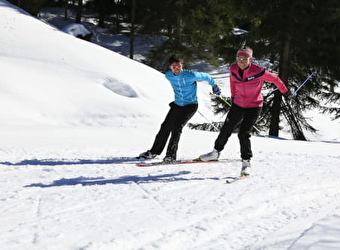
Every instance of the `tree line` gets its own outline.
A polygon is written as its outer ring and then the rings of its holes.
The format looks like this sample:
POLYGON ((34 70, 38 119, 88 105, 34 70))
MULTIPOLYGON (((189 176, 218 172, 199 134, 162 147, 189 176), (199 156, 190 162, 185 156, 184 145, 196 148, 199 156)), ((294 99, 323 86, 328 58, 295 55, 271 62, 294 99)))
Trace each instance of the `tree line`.
MULTIPOLYGON (((291 90, 295 90, 311 72, 316 72, 315 76, 299 91, 292 102, 282 101, 282 94, 278 91, 274 91, 266 99, 265 106, 258 127, 269 129, 269 135, 278 136, 280 128, 279 124, 283 113, 290 126, 294 139, 305 140, 303 129, 314 130, 302 113, 311 108, 318 108, 324 112, 331 113, 336 120, 340 117, 340 95, 339 91, 340 67, 340 4, 338 0, 260 0, 256 1, 218 0, 69 0, 9 0, 13 3, 37 16, 39 8, 51 6, 58 6, 65 9, 65 18, 67 18, 67 8, 73 8, 77 13, 75 21, 80 23, 82 19, 82 11, 86 9, 97 13, 97 26, 109 28, 113 33, 123 33, 130 37, 130 57, 133 58, 133 51, 134 37, 141 34, 154 35, 164 37, 164 42, 159 46, 152 49, 145 63, 161 71, 167 68, 165 54, 180 53, 188 63, 198 60, 204 60, 214 65, 234 62, 236 49, 244 45, 253 48, 257 60, 265 59, 269 60, 270 70, 276 72, 291 90), (238 28, 248 31, 244 34, 235 35, 234 28, 238 28)), ((218 99, 214 99, 216 112, 220 112, 221 105, 225 111, 229 108, 218 99)), ((269 91, 273 86, 268 84, 269 91)))

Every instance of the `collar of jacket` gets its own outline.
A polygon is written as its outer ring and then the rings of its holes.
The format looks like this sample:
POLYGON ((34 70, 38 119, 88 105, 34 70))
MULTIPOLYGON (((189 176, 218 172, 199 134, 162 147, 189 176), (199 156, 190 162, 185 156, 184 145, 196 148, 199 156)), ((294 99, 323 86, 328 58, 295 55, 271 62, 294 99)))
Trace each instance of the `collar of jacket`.
POLYGON ((265 72, 265 69, 262 70, 262 71, 254 75, 248 77, 244 79, 239 78, 236 73, 232 72, 232 74, 238 81, 242 82, 246 82, 257 78, 262 76, 265 72))

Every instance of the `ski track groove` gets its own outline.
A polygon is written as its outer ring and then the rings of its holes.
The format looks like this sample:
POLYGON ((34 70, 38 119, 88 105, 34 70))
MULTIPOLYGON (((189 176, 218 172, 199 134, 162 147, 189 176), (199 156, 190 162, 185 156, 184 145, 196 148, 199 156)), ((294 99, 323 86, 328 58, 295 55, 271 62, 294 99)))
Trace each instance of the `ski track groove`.
MULTIPOLYGON (((46 211, 46 213, 44 216, 43 211, 42 204, 45 201, 41 198, 41 194, 38 199, 35 211, 32 215, 32 218, 26 219, 20 222, 21 227, 25 227, 26 228, 30 227, 34 227, 36 232, 34 233, 33 238, 31 242, 32 244, 36 244, 41 230, 40 226, 43 221, 50 220, 58 220, 58 218, 62 220, 75 218, 74 217, 74 215, 70 214, 70 212, 79 210, 79 209, 88 207, 99 204, 100 203, 106 202, 107 201, 106 197, 105 199, 98 200, 94 202, 87 202, 83 204, 69 207, 57 212, 46 211), (65 214, 67 215, 69 216, 65 216, 65 214)), ((6 233, 4 231, 2 234, 1 232, 1 237, 4 237, 6 233)), ((27 237, 27 235, 23 234, 22 233, 22 237, 27 237)), ((7 218, 8 221, 12 218, 7 218)))
MULTIPOLYGON (((181 243, 188 249, 214 249, 209 247, 218 238, 230 239, 225 242, 226 249, 248 249, 251 245, 260 240, 270 237, 272 233, 281 229, 295 221, 310 217, 317 217, 321 210, 327 210, 337 205, 340 199, 338 192, 336 190, 337 186, 333 184, 325 185, 325 186, 307 190, 297 187, 295 192, 284 197, 268 198, 261 199, 261 201, 253 202, 246 201, 252 197, 245 196, 241 198, 233 204, 234 210, 220 213, 210 213, 203 217, 191 221, 185 226, 178 227, 156 241, 149 244, 146 247, 157 245, 168 247, 172 246, 172 242, 181 238, 178 234, 186 234, 186 239, 181 243), (228 217, 232 217, 234 221, 232 225, 228 224, 224 225, 221 221, 228 221, 228 217), (292 211, 289 205, 294 201, 294 208, 292 211), (242 199, 246 205, 242 207, 242 199), (236 216, 240 218, 235 222, 236 216), (259 232, 255 236, 254 232, 259 232), (203 235, 209 235, 210 237, 206 237, 203 235), (191 239, 187 245, 188 239, 191 239), (208 234, 203 232, 209 231, 208 234)), ((243 180, 242 185, 246 189, 256 187, 253 181, 247 184, 243 180)))
POLYGON ((40 233, 41 229, 40 227, 41 221, 40 216, 41 218, 41 195, 39 195, 39 197, 37 199, 36 212, 35 212, 37 224, 35 227, 35 231, 36 231, 33 236, 32 244, 35 245, 37 243, 40 233))
POLYGON ((168 212, 165 206, 154 196, 140 185, 136 182, 135 181, 131 181, 130 183, 138 188, 141 192, 144 197, 145 198, 149 200, 150 201, 151 201, 163 210, 167 212, 168 214, 168 212))
MULTIPOLYGON (((227 239, 224 246, 227 249, 246 249, 256 242, 254 238, 259 240, 270 236, 274 232, 284 227, 293 221, 312 216, 319 213, 318 207, 324 208, 324 199, 317 204, 314 200, 302 200, 298 210, 296 209, 291 213, 288 207, 282 206, 287 201, 280 199, 271 201, 281 202, 281 206, 277 205, 267 209, 266 200, 259 205, 257 202, 245 207, 241 207, 231 213, 227 212, 217 213, 211 214, 202 218, 192 221, 187 225, 167 233, 167 236, 157 240, 156 242, 162 242, 166 245, 180 238, 177 234, 185 234, 187 239, 182 242, 183 247, 189 239, 189 245, 185 245, 186 249, 215 249, 213 248, 207 248, 218 238, 222 238, 227 239), (230 224, 227 222, 223 225, 223 221, 228 221, 228 217, 232 217, 234 222, 230 224), (259 213, 262 209, 266 214, 259 213), (240 217, 236 222, 235 217, 240 217), (254 231, 259 233, 254 236, 254 231), (210 235, 208 238, 203 235, 210 235), (259 218, 257 214, 261 214, 259 218)), ((338 194, 334 197, 329 197, 331 201, 339 200, 338 194)), ((327 207, 330 208, 329 203, 327 207)))

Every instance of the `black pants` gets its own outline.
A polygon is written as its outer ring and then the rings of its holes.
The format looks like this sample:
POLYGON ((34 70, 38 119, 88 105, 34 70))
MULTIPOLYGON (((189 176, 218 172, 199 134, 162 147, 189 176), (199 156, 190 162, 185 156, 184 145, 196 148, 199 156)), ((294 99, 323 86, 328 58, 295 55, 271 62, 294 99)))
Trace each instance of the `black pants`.
POLYGON ((170 105, 170 109, 164 121, 161 125, 160 129, 156 137, 152 147, 150 151, 154 154, 161 154, 165 146, 170 135, 171 134, 170 140, 167 149, 166 156, 169 156, 176 160, 178 145, 183 128, 185 125, 195 113, 198 108, 198 104, 191 104, 184 106, 178 106, 173 102, 168 105, 170 105))
POLYGON ((261 112, 262 107, 247 108, 243 108, 233 104, 232 105, 229 112, 218 136, 215 142, 214 148, 219 151, 223 150, 229 138, 237 125, 241 122, 239 131, 238 136, 240 144, 241 158, 244 159, 249 159, 253 156, 251 148, 251 144, 250 139, 251 135, 251 131, 255 123, 261 112))

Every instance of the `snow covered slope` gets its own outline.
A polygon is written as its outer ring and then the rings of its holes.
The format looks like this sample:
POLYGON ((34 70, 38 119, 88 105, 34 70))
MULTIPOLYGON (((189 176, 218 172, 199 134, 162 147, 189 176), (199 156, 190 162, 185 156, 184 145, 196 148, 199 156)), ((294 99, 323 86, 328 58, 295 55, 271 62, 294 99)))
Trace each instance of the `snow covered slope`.
POLYGON ((73 124, 115 124, 118 117, 122 123, 126 117, 148 117, 155 114, 159 115, 158 110, 153 108, 155 102, 163 102, 170 101, 172 96, 168 83, 162 74, 151 68, 103 48, 76 38, 57 30, 17 9, 4 1, 0 1, 1 14, 0 25, 0 47, 1 87, 0 98, 2 107, 9 107, 9 109, 1 109, 0 115, 3 119, 2 125, 14 125, 18 123, 45 124, 58 124, 69 123, 71 119, 73 124), (160 95, 151 95, 149 89, 162 94, 160 95))

